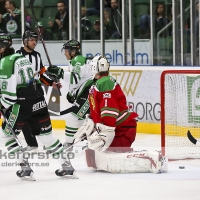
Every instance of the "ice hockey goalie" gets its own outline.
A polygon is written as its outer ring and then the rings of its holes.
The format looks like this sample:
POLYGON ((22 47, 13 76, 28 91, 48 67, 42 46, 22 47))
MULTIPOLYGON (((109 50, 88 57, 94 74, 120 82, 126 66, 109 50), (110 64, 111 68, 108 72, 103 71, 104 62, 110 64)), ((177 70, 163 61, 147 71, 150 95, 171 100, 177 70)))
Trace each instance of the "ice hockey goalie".
POLYGON ((125 96, 120 86, 112 76, 109 76, 109 63, 105 57, 99 55, 94 57, 90 63, 95 82, 91 88, 88 96, 90 104, 90 116, 87 116, 84 122, 75 135, 75 138, 82 138, 84 134, 87 136, 88 144, 88 148, 86 151, 86 160, 88 166, 98 170, 102 170, 115 173, 125 173, 144 172, 161 173, 167 171, 167 159, 161 156, 159 151, 144 151, 134 152, 130 147, 135 140, 138 114, 134 112, 128 112, 128 109, 125 96))

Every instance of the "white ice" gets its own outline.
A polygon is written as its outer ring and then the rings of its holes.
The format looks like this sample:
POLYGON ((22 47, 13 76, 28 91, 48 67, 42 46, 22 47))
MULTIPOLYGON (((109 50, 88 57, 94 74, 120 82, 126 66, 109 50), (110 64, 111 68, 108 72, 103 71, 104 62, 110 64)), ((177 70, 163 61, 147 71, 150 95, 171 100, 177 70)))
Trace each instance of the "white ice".
MULTIPOLYGON (((187 160, 183 161, 169 162, 169 169, 168 173, 158 174, 147 173, 129 174, 115 174, 91 171, 85 164, 84 155, 80 150, 80 145, 77 145, 74 149, 78 151, 72 161, 72 163, 77 172, 79 179, 68 179, 57 177, 54 172, 55 170, 60 168, 59 164, 54 160, 49 160, 49 167, 39 167, 33 166, 36 181, 22 181, 15 174, 19 167, 15 166, 11 167, 4 167, 1 165, 7 161, 2 155, 0 162, 0 200, 45 200, 43 199, 50 200, 200 200, 200 160, 187 160), (179 166, 185 166, 185 169, 179 169, 179 166)), ((134 150, 144 150, 151 149, 160 150, 160 135, 138 134, 133 146, 134 150)), ((64 141, 64 130, 54 130, 53 133, 62 141, 64 141)), ((25 146, 25 143, 22 134, 20 134, 19 138, 25 146)), ((0 145, 0 149, 5 150, 4 145, 1 140, 0 145)), ((46 160, 45 160, 41 162, 46 163, 46 160)))

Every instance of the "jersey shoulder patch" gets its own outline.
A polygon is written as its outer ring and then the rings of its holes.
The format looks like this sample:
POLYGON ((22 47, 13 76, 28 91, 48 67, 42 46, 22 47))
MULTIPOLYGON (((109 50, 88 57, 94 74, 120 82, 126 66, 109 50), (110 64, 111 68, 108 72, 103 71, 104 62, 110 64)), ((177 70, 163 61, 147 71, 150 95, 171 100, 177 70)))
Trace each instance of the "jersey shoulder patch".
POLYGON ((4 18, 8 15, 10 15, 8 13, 4 13, 2 16, 2 18, 4 18))
POLYGON ((10 61, 14 61, 19 58, 24 56, 20 55, 22 54, 16 53, 12 55, 9 57, 9 58, 10 61))
POLYGON ((4 79, 11 77, 12 73, 13 75, 14 70, 14 66, 16 61, 21 58, 25 58, 21 55, 16 53, 8 56, 3 57, 0 61, 0 72, 1 78, 6 78, 4 79))
POLYGON ((83 66, 86 62, 86 58, 85 57, 81 55, 78 55, 73 59, 71 61, 72 66, 83 66))
POLYGON ((21 14, 21 10, 16 8, 13 12, 16 14, 21 14))
POLYGON ((114 90, 117 84, 116 80, 111 76, 103 76, 103 77, 97 80, 95 85, 97 89, 101 92, 110 91, 110 90, 114 90))

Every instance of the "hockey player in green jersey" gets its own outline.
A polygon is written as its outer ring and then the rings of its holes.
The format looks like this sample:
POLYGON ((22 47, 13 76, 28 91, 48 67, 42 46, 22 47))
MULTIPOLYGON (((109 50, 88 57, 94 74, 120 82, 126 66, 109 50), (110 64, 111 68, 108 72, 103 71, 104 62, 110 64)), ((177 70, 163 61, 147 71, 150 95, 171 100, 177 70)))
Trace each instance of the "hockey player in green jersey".
POLYGON ((62 168, 55 171, 57 176, 62 176, 69 175, 74 176, 75 171, 70 162, 63 153, 63 146, 61 142, 53 136, 51 123, 46 102, 40 80, 36 79, 35 72, 36 72, 30 61, 20 54, 14 53, 14 49, 11 47, 12 43, 12 39, 9 35, 2 33, 0 36, 0 87, 2 95, 0 99, 1 107, 4 107, 4 113, 7 119, 3 122, 0 134, 10 154, 15 154, 17 161, 21 166, 21 170, 17 171, 17 176, 21 178, 26 178, 34 180, 33 175, 33 171, 28 162, 28 158, 25 157, 22 149, 16 137, 18 135, 25 123, 28 123, 30 129, 34 127, 34 130, 37 130, 37 138, 46 148, 53 158, 56 157, 62 168))
POLYGON ((66 141, 65 146, 66 148, 72 144, 74 139, 74 135, 78 129, 83 123, 86 114, 89 113, 89 103, 87 97, 88 97, 89 89, 93 83, 92 75, 90 67, 89 62, 85 57, 80 54, 80 49, 81 47, 79 42, 75 40, 71 40, 64 44, 62 49, 64 52, 65 57, 66 55, 67 60, 70 60, 69 67, 69 71, 65 71, 61 68, 57 67, 49 67, 47 70, 50 75, 55 77, 59 79, 62 78, 69 86, 69 91, 67 95, 68 102, 73 104, 70 110, 71 112, 65 115, 66 125, 65 133, 66 137, 66 141))

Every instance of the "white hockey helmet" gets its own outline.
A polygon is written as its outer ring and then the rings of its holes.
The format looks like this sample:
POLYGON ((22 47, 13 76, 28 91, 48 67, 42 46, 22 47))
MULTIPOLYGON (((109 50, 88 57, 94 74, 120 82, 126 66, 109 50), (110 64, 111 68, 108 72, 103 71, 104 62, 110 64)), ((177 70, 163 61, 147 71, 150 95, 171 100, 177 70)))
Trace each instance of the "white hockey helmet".
POLYGON ((91 69, 92 74, 95 75, 100 72, 104 72, 109 71, 110 64, 109 63, 106 58, 107 57, 103 57, 102 55, 98 55, 96 56, 92 59, 90 63, 91 69))

